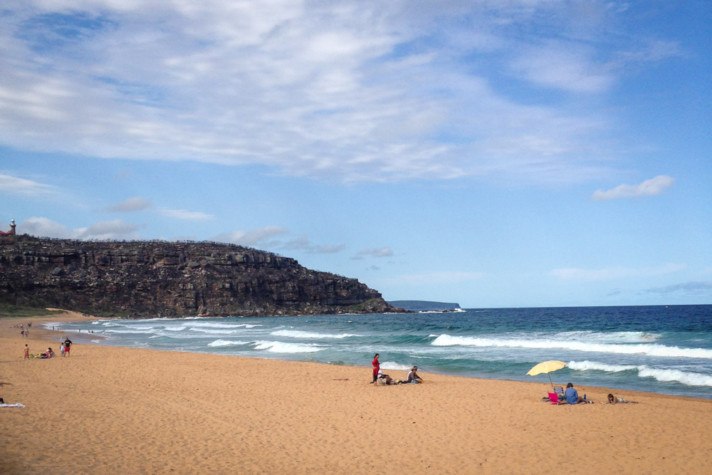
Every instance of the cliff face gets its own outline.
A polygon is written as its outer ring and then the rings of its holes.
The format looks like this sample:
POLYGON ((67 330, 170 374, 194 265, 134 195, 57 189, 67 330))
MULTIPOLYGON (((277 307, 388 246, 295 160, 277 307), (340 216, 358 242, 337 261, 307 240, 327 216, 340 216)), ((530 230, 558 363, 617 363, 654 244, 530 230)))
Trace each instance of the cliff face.
POLYGON ((57 307, 103 316, 145 317, 211 315, 267 315, 394 311, 378 292, 353 279, 307 269, 298 264, 296 260, 240 246, 205 242, 103 242, 45 239, 24 235, 0 244, 0 301, 17 305, 57 307))

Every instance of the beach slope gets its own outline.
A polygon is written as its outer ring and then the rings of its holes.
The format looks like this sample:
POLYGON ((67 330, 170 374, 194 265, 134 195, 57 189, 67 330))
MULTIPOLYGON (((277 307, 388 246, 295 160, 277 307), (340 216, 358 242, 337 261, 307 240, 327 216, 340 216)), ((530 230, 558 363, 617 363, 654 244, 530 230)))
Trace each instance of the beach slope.
POLYGON ((352 367, 98 346, 69 335, 75 342, 70 358, 22 360, 25 343, 36 353, 57 345, 61 335, 39 330, 41 319, 35 319, 30 338, 22 338, 16 325, 31 319, 1 318, 0 327, 0 394, 8 403, 22 402, 25 408, 0 408, 0 473, 44 473, 57 470, 84 473, 460 473, 712 473, 712 401, 627 392, 621 393, 639 404, 605 405, 605 388, 581 388, 596 404, 556 407, 541 401, 548 387, 543 383, 525 383, 452 377, 423 373, 425 384, 384 387, 370 386, 370 366, 352 367))

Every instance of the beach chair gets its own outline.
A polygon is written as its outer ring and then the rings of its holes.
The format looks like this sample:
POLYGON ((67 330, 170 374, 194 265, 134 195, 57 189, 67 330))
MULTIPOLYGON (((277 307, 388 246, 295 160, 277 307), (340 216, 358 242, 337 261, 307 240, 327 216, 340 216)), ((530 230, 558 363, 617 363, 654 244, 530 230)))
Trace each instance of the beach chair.
POLYGON ((554 386, 553 388, 555 393, 559 396, 560 399, 564 397, 565 392, 563 386, 554 386))
POLYGON ((561 402, 558 395, 556 392, 549 392, 548 395, 550 401, 552 405, 556 405, 563 404, 562 400, 561 402))

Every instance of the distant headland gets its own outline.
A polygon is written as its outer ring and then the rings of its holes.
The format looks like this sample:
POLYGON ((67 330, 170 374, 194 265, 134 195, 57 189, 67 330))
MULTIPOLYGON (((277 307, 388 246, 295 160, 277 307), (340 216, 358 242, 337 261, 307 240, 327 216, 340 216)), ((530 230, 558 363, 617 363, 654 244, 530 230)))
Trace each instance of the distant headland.
POLYGON ((85 241, 43 238, 15 234, 13 225, 12 238, 0 240, 0 303, 19 306, 56 307, 102 316, 131 318, 181 316, 278 315, 356 313, 373 313, 402 311, 387 303, 378 292, 354 279, 304 268, 294 259, 236 245, 212 242, 118 241, 85 241))
POLYGON ((404 309, 408 311, 417 312, 458 312, 462 310, 458 303, 451 303, 431 301, 413 300, 396 300, 387 302, 395 307, 404 309))

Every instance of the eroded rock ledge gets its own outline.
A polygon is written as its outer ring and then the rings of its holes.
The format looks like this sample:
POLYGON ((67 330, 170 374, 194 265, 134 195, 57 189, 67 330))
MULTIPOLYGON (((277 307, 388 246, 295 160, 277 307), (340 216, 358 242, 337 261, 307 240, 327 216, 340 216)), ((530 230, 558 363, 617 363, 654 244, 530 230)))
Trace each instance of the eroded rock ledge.
POLYGON ((16 305, 59 307, 102 316, 136 317, 178 316, 277 315, 397 311, 384 301, 380 293, 353 279, 307 269, 293 259, 241 246, 210 242, 174 242, 152 241, 109 242, 50 239, 22 235, 9 242, 0 243, 0 301, 16 305))

